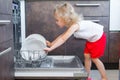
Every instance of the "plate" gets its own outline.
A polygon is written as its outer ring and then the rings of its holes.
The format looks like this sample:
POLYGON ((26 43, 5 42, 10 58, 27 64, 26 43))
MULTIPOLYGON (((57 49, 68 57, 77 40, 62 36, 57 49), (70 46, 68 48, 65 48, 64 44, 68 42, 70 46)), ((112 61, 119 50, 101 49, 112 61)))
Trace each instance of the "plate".
POLYGON ((42 35, 42 38, 41 35, 31 35, 27 37, 22 45, 22 47, 20 51, 20 53, 23 59, 27 60, 31 60, 34 61, 39 59, 40 60, 41 60, 47 56, 47 54, 44 50, 45 46, 46 47, 45 39, 42 35))
POLYGON ((27 40, 34 39, 39 40, 45 44, 46 46, 46 39, 40 34, 32 34, 28 36, 25 40, 26 43, 27 40))

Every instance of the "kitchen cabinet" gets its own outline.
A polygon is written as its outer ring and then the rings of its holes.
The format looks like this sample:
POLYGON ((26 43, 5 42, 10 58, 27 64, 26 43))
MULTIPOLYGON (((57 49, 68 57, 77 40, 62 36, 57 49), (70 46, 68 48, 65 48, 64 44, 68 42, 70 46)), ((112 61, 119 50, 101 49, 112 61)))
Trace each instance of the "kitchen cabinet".
POLYGON ((120 77, 120 58, 119 60, 119 79, 120 77))
POLYGON ((0 13, 7 14, 12 14, 11 11, 12 13, 11 7, 12 9, 11 5, 12 7, 11 2, 13 0, 0 0, 0 13), (6 3, 6 1, 7 1, 7 2, 6 3))
MULTIPOLYGON (((65 2, 65 0, 61 0, 57 1, 53 0, 50 1, 46 0, 47 1, 39 0, 34 0, 36 1, 30 0, 25 0, 25 9, 26 27, 26 37, 31 34, 36 33, 38 33, 44 36, 47 40, 51 41, 53 40, 60 34, 66 30, 65 28, 63 29, 59 29, 55 22, 53 14, 53 10, 55 6, 55 4, 59 4, 65 2)), ((74 7, 76 11, 80 14, 82 13, 86 21, 87 20, 91 20, 97 23, 104 25, 104 30, 107 36, 107 42, 105 51, 105 55, 100 59, 104 62, 107 63, 109 62, 108 55, 108 47, 109 29, 109 0, 76 0, 67 0, 67 2, 71 3, 74 7)), ((75 55, 79 56, 79 57, 83 62, 84 58, 83 53, 85 42, 85 40, 80 39, 76 39, 72 36, 66 43, 48 54, 51 55, 51 54, 58 55, 75 55)))
POLYGON ((13 46, 12 47, 13 42, 12 41, 8 41, 8 42, 0 44, 1 45, 0 48, 0 65, 1 63, 0 70, 0 80, 13 80, 14 78, 13 79, 14 75, 13 73, 14 69, 13 56, 12 58, 13 54, 13 48, 12 50, 13 46), (10 48, 10 46, 11 46, 11 47, 10 48))
POLYGON ((14 60, 13 56, 14 57, 13 51, 14 53, 13 40, 13 33, 12 18, 12 0, 0 0, 0 80, 13 80, 14 78, 14 62, 13 58, 14 60))
POLYGON ((3 28, 1 26, 0 29, 0 34, 3 34, 1 35, 0 36, 0 66, 1 64, 0 69, 0 80, 13 80, 14 78, 14 64, 13 60, 14 62, 13 58, 14 60, 13 55, 14 57, 13 52, 14 52, 13 49, 13 39, 9 39, 10 37, 7 38, 7 34, 6 34, 1 33, 1 31, 2 29, 4 33, 6 32, 7 33, 7 31, 4 32, 3 28))
POLYGON ((119 63, 120 51, 120 41, 119 43, 120 37, 120 32, 112 32, 111 30, 110 34, 109 47, 109 62, 114 63, 119 63))
POLYGON ((120 21, 119 23, 120 19, 119 16, 120 18, 119 12, 120 14, 119 6, 120 8, 119 0, 111 0, 110 3, 110 23, 109 24, 110 28, 109 29, 110 31, 109 40, 110 38, 109 43, 109 62, 113 63, 117 63, 118 66, 120 55, 120 41, 119 43, 120 35, 120 21))
POLYGON ((120 8, 119 10, 120 7, 119 0, 111 0, 110 3, 110 26, 109 30, 112 31, 120 31, 120 21, 119 23, 120 19, 120 17, 119 19, 120 15, 119 16, 120 12, 120 8))

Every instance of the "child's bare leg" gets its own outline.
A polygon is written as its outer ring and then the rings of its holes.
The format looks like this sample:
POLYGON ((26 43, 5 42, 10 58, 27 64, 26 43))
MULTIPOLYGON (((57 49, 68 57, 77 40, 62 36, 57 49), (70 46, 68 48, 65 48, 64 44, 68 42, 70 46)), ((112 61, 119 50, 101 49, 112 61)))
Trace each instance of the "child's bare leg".
POLYGON ((102 62, 99 58, 95 58, 93 59, 92 57, 92 60, 98 69, 101 75, 102 80, 107 80, 106 72, 104 66, 102 62))
POLYGON ((84 54, 85 60, 85 68, 89 75, 88 77, 90 77, 91 64, 91 61, 90 54, 84 54))

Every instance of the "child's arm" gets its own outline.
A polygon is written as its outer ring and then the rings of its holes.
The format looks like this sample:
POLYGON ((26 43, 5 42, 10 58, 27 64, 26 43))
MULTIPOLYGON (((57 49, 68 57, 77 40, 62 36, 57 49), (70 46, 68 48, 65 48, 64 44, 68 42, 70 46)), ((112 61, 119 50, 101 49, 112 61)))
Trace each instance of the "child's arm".
POLYGON ((55 40, 51 42, 47 40, 46 41, 47 46, 50 47, 61 37, 64 33, 60 35, 55 39, 55 40))
POLYGON ((61 35, 56 39, 52 42, 52 46, 49 48, 47 48, 44 50, 49 52, 53 50, 63 44, 77 29, 78 31, 79 26, 78 25, 74 25, 70 27, 65 33, 61 35))
POLYGON ((57 40, 61 38, 61 36, 65 33, 62 34, 55 39, 55 40, 51 42, 51 46, 54 45, 54 44, 57 40))
POLYGON ((49 48, 51 46, 51 42, 47 40, 46 39, 46 43, 49 48))

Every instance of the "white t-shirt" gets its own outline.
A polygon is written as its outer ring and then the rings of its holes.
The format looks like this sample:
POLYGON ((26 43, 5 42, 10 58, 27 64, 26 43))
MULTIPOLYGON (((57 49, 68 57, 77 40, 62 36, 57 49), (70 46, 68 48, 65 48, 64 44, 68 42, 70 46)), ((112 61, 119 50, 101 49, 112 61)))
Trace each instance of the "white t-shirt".
POLYGON ((77 23, 79 25, 79 29, 74 33, 74 37, 79 38, 85 39, 90 42, 94 42, 100 39, 103 33, 103 28, 105 27, 101 25, 93 22, 91 21, 85 20, 83 20, 77 23))

